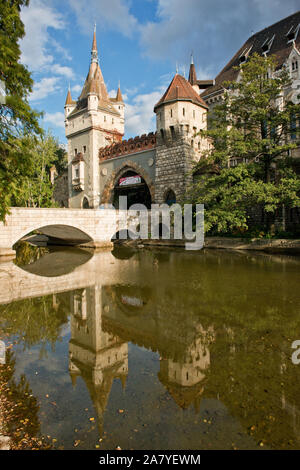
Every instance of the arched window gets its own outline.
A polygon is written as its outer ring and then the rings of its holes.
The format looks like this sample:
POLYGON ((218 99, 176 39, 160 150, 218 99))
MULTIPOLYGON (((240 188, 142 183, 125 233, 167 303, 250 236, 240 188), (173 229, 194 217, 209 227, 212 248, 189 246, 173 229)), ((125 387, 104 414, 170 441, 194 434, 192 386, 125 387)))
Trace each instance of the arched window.
POLYGON ((84 209, 89 209, 89 203, 87 198, 85 196, 83 200, 82 207, 84 209))
POLYGON ((170 207, 171 205, 176 203, 176 196, 173 190, 172 191, 171 189, 167 191, 165 199, 165 203, 167 203, 170 207))

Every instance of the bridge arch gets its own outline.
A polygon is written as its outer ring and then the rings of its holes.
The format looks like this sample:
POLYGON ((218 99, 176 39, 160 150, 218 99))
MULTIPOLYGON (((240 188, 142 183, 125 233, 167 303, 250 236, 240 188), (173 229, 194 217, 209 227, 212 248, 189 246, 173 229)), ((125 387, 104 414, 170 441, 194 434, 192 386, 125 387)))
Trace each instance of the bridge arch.
POLYGON ((44 225, 38 222, 29 225, 25 228, 17 233, 14 234, 12 240, 12 247, 19 241, 27 235, 31 233, 36 230, 40 231, 43 234, 58 242, 63 241, 71 245, 76 245, 86 243, 93 241, 93 236, 87 233, 85 229, 84 230, 76 224, 62 224, 60 220, 59 223, 55 223, 55 221, 52 221, 48 224, 44 225))

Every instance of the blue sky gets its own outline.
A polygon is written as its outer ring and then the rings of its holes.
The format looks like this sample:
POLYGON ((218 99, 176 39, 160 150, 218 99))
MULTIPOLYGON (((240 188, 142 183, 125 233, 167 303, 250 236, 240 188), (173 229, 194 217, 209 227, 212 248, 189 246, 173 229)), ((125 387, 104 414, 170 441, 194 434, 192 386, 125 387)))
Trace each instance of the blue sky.
POLYGON ((165 90, 174 75, 177 61, 180 73, 188 75, 191 52, 193 52, 198 78, 214 78, 235 52, 251 34, 297 11, 298 0, 200 0, 63 0, 31 0, 30 5, 22 10, 21 16, 25 25, 26 37, 21 41, 22 61, 32 73, 35 84, 30 100, 32 107, 44 113, 43 126, 52 130, 62 143, 66 142, 64 131, 64 104, 69 83, 71 87, 72 96, 75 100, 79 95, 89 68, 93 29, 95 21, 97 25, 97 38, 101 69, 109 92, 114 96, 120 79, 123 97, 126 104, 125 133, 126 138, 155 130, 153 107, 165 90))

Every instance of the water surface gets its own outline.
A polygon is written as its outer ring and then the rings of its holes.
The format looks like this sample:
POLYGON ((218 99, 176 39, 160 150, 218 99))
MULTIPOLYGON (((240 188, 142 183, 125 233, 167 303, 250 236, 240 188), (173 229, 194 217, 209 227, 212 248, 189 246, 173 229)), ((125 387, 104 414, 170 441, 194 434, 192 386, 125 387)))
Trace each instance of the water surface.
POLYGON ((299 258, 208 250, 196 253, 179 250, 136 250, 120 247, 111 252, 94 253, 71 248, 55 250, 44 248, 38 250, 28 246, 18 251, 17 261, 0 264, 0 336, 8 347, 6 358, 16 385, 22 380, 35 403, 24 407, 24 417, 33 423, 29 432, 49 437, 56 448, 99 449, 192 449, 300 449, 300 367, 291 363, 292 342, 300 338, 299 285, 299 258))

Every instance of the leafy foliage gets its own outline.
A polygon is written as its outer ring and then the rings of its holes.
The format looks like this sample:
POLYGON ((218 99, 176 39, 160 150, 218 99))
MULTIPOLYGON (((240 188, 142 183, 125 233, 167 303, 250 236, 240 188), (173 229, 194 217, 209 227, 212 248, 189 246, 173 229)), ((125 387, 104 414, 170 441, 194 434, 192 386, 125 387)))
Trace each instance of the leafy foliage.
POLYGON ((57 162, 60 149, 58 141, 49 133, 38 138, 34 137, 28 137, 24 138, 29 156, 28 158, 34 163, 31 167, 27 175, 24 177, 22 187, 15 188, 15 197, 12 199, 13 205, 25 207, 50 207, 55 205, 53 198, 53 186, 50 180, 50 168, 57 162))
POLYGON ((40 114, 32 110, 28 102, 28 97, 32 89, 33 83, 30 73, 25 66, 20 63, 20 52, 19 41, 24 35, 24 26, 20 18, 20 8, 29 4, 29 0, 16 0, 12 1, 0 0, 0 79, 5 86, 6 96, 0 103, 0 220, 4 220, 11 204, 11 199, 22 185, 25 177, 31 173, 34 163, 30 157, 30 149, 27 145, 26 137, 30 135, 41 135, 42 131, 39 126, 38 121, 40 114))
POLYGON ((261 207, 263 215, 262 222, 266 231, 270 230, 270 224, 275 211, 284 205, 290 209, 299 205, 300 180, 294 169, 293 160, 287 156, 288 151, 298 146, 299 129, 291 125, 292 120, 300 114, 300 105, 283 101, 283 92, 290 84, 288 73, 285 69, 276 70, 275 58, 267 58, 254 54, 240 69, 239 80, 223 84, 226 88, 223 101, 214 107, 208 130, 201 133, 214 143, 195 167, 195 181, 189 193, 191 201, 205 204, 206 213, 205 220, 205 231, 222 233, 237 230, 247 230, 249 223, 249 211, 255 207, 261 207), (230 159, 237 159, 240 164, 230 167, 230 159))

